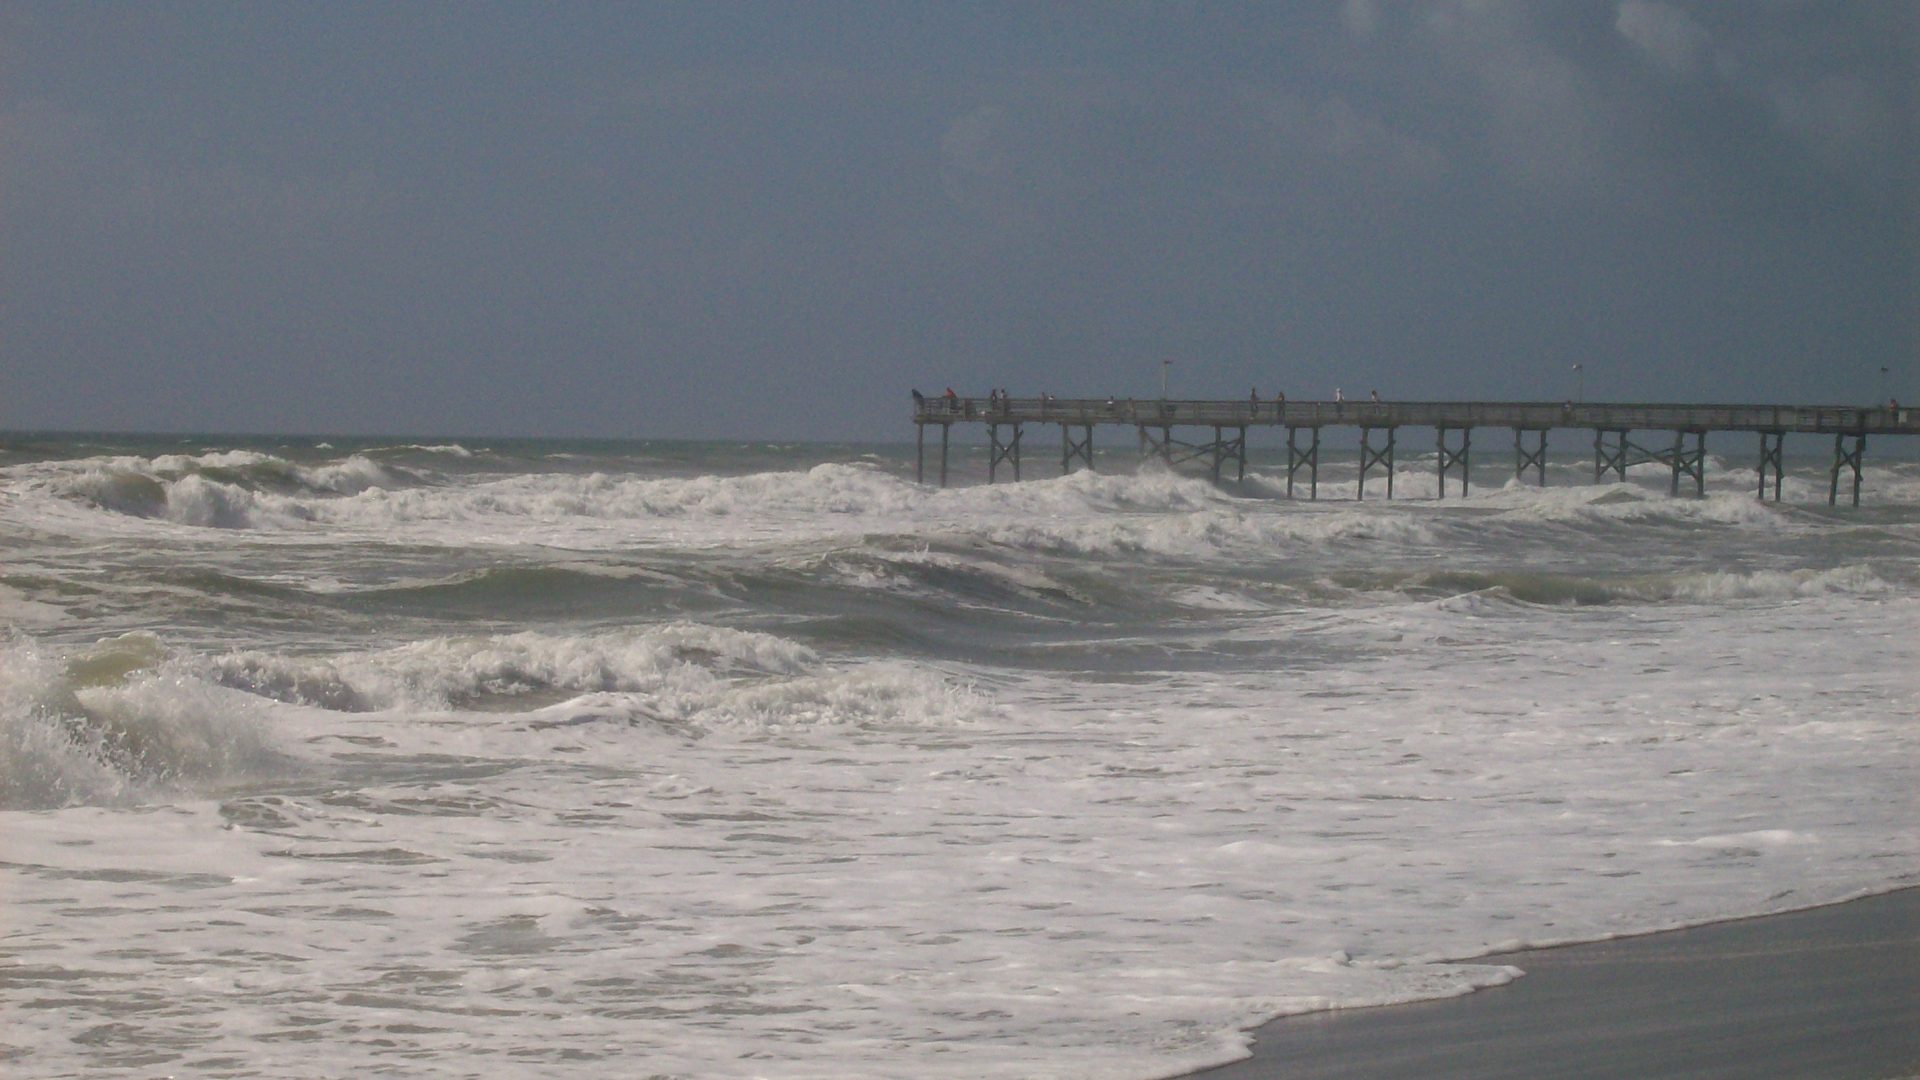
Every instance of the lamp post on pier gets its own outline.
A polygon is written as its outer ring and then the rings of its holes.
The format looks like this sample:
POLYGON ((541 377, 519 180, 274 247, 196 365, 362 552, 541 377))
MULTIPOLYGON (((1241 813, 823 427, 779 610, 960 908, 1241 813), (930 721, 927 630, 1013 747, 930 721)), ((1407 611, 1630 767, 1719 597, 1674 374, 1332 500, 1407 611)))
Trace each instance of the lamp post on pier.
POLYGON ((1161 398, 1163 402, 1168 398, 1168 374, 1172 361, 1169 359, 1162 359, 1161 398))
POLYGON ((1575 363, 1571 365, 1571 371, 1576 375, 1576 389, 1575 400, 1576 404, 1584 404, 1584 367, 1582 363, 1575 363))

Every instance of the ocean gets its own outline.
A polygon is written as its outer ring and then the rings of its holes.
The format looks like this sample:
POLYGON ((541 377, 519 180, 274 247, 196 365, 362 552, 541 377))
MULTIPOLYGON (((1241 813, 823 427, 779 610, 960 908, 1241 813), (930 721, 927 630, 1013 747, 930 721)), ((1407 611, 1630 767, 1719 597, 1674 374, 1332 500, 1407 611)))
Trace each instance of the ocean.
POLYGON ((1920 463, 1868 456, 1862 507, 1828 508, 1825 460, 1791 462, 1783 503, 1760 503, 1747 459, 1710 458, 1705 499, 1670 498, 1660 465, 1595 485, 1590 456, 1558 455, 1538 488, 1488 454, 1468 498, 1435 499, 1434 461, 1402 453, 1395 500, 1355 500, 1352 456, 1323 466, 1319 501, 1287 500, 1283 464, 1256 455, 1244 483, 1223 485, 1102 453, 1102 470, 986 486, 979 448, 966 450, 946 490, 914 483, 913 446, 64 436, 0 439, 0 1073, 17 1076, 1134 1078, 1166 1077, 1241 1056, 1251 1026, 1282 1013, 1457 995, 1517 977, 1485 954, 1802 908, 1920 882, 1920 463))

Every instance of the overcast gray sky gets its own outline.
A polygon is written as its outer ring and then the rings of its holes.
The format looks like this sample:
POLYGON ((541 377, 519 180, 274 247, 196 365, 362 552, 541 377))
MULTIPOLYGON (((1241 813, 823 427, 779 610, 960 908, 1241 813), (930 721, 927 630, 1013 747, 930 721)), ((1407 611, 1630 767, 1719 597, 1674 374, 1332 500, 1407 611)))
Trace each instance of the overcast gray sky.
POLYGON ((12 0, 0 21, 0 428, 255 432, 908 439, 907 390, 1153 394, 1167 358, 1175 396, 1243 397, 1250 386, 1300 399, 1378 388, 1386 398, 1564 399, 1582 362, 1587 399, 1861 403, 1891 392, 1920 402, 1919 3, 1635 0, 1235 3, 45 4, 12 0))

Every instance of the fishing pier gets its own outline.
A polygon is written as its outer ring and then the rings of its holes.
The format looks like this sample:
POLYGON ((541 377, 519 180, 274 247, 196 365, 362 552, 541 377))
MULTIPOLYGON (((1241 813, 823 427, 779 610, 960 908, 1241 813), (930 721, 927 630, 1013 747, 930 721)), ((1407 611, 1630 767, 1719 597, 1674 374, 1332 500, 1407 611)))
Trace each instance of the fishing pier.
POLYGON ((1384 472, 1386 498, 1393 498, 1394 455, 1402 428, 1435 431, 1440 498, 1446 497, 1449 476, 1457 474, 1461 496, 1467 493, 1472 438, 1477 429, 1510 429, 1515 474, 1523 480, 1530 468, 1544 487, 1549 434, 1564 431, 1592 437, 1595 483, 1612 474, 1624 481, 1629 466, 1655 462, 1671 467, 1671 494, 1678 496, 1688 480, 1694 497, 1704 496, 1705 441, 1709 434, 1740 433, 1758 436, 1759 498, 1779 501, 1783 471, 1782 450, 1786 434, 1833 436, 1829 505, 1837 504, 1848 479, 1852 505, 1859 505, 1862 464, 1868 435, 1920 435, 1920 409, 1895 406, 1679 405, 1599 403, 1348 401, 1063 399, 1051 397, 927 397, 915 392, 913 417, 917 433, 916 477, 925 483, 928 427, 939 428, 938 483, 947 486, 951 432, 955 424, 984 425, 989 439, 988 483, 995 482, 1002 466, 1020 480, 1024 436, 1029 425, 1059 425, 1061 473, 1093 466, 1096 428, 1134 428, 1141 457, 1157 457, 1169 464, 1206 462, 1216 483, 1231 470, 1235 479, 1244 479, 1249 428, 1285 429, 1288 497, 1302 481, 1308 499, 1316 498, 1323 430, 1333 427, 1359 430, 1358 497, 1364 499, 1369 474, 1384 472))

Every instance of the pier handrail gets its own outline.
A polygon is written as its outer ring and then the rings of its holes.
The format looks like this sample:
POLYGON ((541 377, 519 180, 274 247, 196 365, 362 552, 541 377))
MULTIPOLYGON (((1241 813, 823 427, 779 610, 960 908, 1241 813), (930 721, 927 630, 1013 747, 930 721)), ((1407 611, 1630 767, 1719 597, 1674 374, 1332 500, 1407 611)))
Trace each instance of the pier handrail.
POLYGON ((1119 424, 1133 426, 1187 425, 1387 428, 1405 426, 1457 429, 1488 425, 1521 429, 1581 428, 1593 430, 1633 429, 1854 434, 1920 434, 1920 409, 1890 406, 1838 406, 1455 401, 1206 400, 1202 399, 1068 398, 1043 397, 973 398, 924 397, 915 401, 914 421, 921 424, 1042 422, 1081 425, 1119 424))

